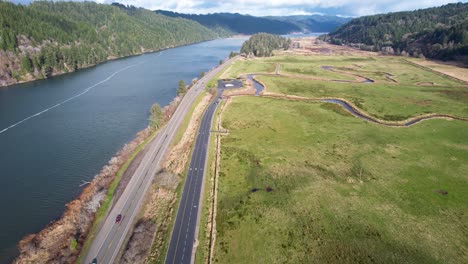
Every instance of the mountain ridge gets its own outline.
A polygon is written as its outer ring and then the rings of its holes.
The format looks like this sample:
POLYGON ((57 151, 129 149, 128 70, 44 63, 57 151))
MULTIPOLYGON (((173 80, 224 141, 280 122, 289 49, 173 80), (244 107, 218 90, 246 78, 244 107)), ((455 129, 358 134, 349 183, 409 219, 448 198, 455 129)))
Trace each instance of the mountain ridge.
POLYGON ((287 21, 296 25, 301 28, 305 32, 330 32, 336 30, 340 26, 350 21, 353 18, 328 15, 322 15, 315 14, 311 15, 302 15, 280 16, 267 16, 266 18, 276 19, 282 21, 287 21))
POLYGON ((435 59, 464 61, 463 62, 468 65, 468 3, 456 3, 435 7, 411 11, 397 12, 356 18, 338 28, 338 29, 321 38, 331 43, 340 45, 345 44, 357 47, 366 50, 379 51, 389 54, 404 55, 408 55, 416 57, 427 57, 435 59))
POLYGON ((264 32, 274 34, 284 34, 301 31, 299 27, 291 23, 265 18, 246 15, 242 15, 238 13, 225 13, 201 14, 186 14, 163 10, 156 10, 153 12, 171 17, 179 17, 195 21, 217 32, 249 34, 248 35, 260 32, 264 32))
POLYGON ((273 34, 286 34, 296 32, 328 32, 335 29, 351 19, 334 16, 309 15, 303 16, 268 16, 260 17, 235 13, 230 13, 226 12, 206 14, 187 14, 164 10, 155 10, 154 12, 172 17, 180 17, 193 20, 217 32, 221 32, 250 35, 261 32, 273 34))

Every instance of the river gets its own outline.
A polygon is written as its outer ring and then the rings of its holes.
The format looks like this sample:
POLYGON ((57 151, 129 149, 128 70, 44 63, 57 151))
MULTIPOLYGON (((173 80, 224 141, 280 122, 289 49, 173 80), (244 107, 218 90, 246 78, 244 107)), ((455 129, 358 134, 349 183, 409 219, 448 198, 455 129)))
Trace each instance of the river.
POLYGON ((200 72, 209 70, 218 64, 220 59, 226 58, 231 51, 238 51, 246 38, 234 38, 217 40, 105 62, 97 66, 49 79, 0 88, 0 181, 3 188, 0 194, 0 263, 8 263, 17 254, 16 244, 24 235, 37 232, 63 213, 64 206, 81 192, 80 184, 93 178, 114 154, 127 142, 133 139, 136 133, 147 126, 148 111, 151 105, 156 102, 163 106, 168 104, 176 95, 178 82, 181 78, 187 83, 199 76, 200 72))

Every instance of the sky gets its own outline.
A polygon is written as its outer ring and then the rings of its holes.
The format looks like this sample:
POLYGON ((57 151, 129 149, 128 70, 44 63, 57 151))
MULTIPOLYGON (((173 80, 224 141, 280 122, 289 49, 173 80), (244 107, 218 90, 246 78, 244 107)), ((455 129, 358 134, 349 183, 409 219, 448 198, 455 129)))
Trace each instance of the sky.
MULTIPOLYGON (((449 0, 342 0, 222 0, 218 1, 208 0, 94 0, 95 2, 106 3, 119 2, 126 5, 132 5, 152 10, 160 9, 173 11, 182 13, 201 14, 220 12, 225 12, 247 14, 258 16, 269 16, 321 14, 345 16, 353 17, 383 13, 412 10, 443 5, 448 3, 461 2, 467 2, 468 0, 455 1, 449 0)), ((12 0, 12 2, 26 4, 32 0, 12 0)))

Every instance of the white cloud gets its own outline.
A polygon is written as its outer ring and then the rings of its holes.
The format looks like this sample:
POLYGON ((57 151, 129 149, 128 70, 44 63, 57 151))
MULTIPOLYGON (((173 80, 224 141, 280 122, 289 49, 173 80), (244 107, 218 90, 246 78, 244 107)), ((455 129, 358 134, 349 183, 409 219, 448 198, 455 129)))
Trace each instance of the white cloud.
MULTIPOLYGON (((452 2, 459 2, 461 1, 456 1, 436 0, 420 0, 416 1, 401 1, 390 7, 393 9, 388 11, 395 11, 412 10, 426 8, 430 7, 439 6, 452 2)), ((465 2, 467 1, 463 1, 461 2, 465 2)))
MULTIPOLYGON (((382 13, 418 9, 441 5, 453 2, 459 2, 460 0, 404 0, 400 1, 390 0, 307 0, 222 0, 217 1, 207 0, 107 0, 94 0, 97 2, 104 3, 110 3, 116 1, 121 3, 154 10, 159 9, 174 11, 184 13, 191 13, 202 14, 220 12, 234 12, 261 16, 270 15, 303 15, 316 13, 339 14, 343 16, 355 16, 370 15, 378 13, 382 13)), ((32 0, 13 0, 13 2, 23 2, 32 0)), ((463 2, 467 2, 468 0, 461 0, 463 2)))

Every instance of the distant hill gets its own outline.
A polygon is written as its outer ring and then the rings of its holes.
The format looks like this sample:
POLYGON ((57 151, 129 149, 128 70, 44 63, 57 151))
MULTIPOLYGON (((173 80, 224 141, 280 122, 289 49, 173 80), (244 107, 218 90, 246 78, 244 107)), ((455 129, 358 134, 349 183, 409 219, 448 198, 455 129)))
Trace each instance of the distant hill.
POLYGON ((37 1, 33 2, 27 6, 0 1, 0 86, 40 78, 71 71, 99 63, 111 58, 120 57, 213 39, 219 37, 217 33, 191 20, 164 16, 145 9, 128 6, 99 4, 92 2, 59 2, 37 1))
POLYGON ((271 16, 266 18, 274 19, 294 24, 300 28, 304 32, 331 32, 335 30, 340 26, 350 21, 352 18, 343 17, 326 15, 298 15, 294 16, 271 16))
POLYGON ((321 38, 335 44, 348 44, 368 50, 379 51, 394 54, 399 54, 415 56, 425 56, 431 58, 450 60, 454 59, 468 63, 468 3, 459 3, 455 4, 450 4, 438 7, 406 12, 399 12, 380 15, 368 16, 357 18, 342 26, 335 31, 321 38))
POLYGON ((296 24, 286 21, 280 21, 275 19, 251 16, 249 15, 243 15, 236 13, 218 13, 202 15, 190 14, 185 14, 161 10, 157 10, 154 12, 167 16, 184 18, 196 21, 205 26, 221 34, 230 34, 234 33, 239 34, 253 34, 263 32, 274 34, 285 34, 293 32, 299 32, 303 30, 296 24))

